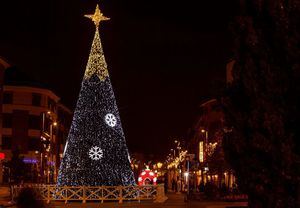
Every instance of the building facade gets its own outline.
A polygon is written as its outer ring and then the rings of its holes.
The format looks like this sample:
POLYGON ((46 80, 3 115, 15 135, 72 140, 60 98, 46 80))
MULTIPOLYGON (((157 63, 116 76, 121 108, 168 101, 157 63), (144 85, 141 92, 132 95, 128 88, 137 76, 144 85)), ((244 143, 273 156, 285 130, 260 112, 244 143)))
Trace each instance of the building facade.
POLYGON ((229 188, 231 188, 235 182, 235 178, 232 171, 227 164, 224 158, 224 155, 222 147, 224 115, 220 104, 215 98, 201 104, 200 108, 200 112, 197 120, 192 128, 189 133, 189 139, 188 152, 195 154, 196 159, 198 164, 194 169, 195 179, 197 185, 201 184, 205 184, 208 182, 213 182, 216 186, 220 187, 225 184, 229 188))
MULTIPOLYGON (((2 135, 1 131, 2 123, 2 108, 3 92, 4 78, 5 70, 10 67, 10 64, 4 59, 0 57, 0 144, 2 144, 2 135)), ((3 179, 3 162, 5 158, 5 153, 4 155, 1 151, 0 153, 2 157, 1 159, 0 157, 0 183, 2 183, 3 179)))
MULTIPOLYGON (((24 181, 48 183, 55 182, 60 161, 61 155, 66 138, 72 115, 71 111, 60 103, 60 98, 49 90, 37 87, 21 86, 4 85, 3 91, 2 120, 1 132, 2 136, 1 148, 1 152, 5 153, 8 162, 16 151, 21 155, 23 160, 26 164, 26 174, 24 181)), ((4 182, 9 182, 9 166, 4 173, 4 182)))

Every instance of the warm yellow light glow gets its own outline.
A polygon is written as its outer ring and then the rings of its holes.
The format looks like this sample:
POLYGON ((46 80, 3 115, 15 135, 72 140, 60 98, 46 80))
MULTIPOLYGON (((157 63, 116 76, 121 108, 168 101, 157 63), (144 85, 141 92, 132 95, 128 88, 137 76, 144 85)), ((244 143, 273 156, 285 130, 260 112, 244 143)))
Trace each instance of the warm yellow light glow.
POLYGON ((203 141, 200 141, 199 144, 199 160, 200 162, 204 162, 204 152, 203 145, 203 141))
POLYGON ((183 151, 180 151, 179 156, 180 157, 175 157, 172 161, 168 163, 167 168, 169 169, 173 168, 177 168, 180 163, 181 162, 183 161, 187 153, 187 150, 183 151))
POLYGON ((53 122, 53 126, 57 126, 58 123, 57 122, 53 122))
POLYGON ((105 59, 100 39, 99 30, 99 24, 100 22, 105 20, 109 20, 109 18, 105 17, 101 12, 98 5, 97 6, 95 12, 93 15, 85 15, 85 17, 87 17, 91 19, 95 24, 96 25, 96 29, 89 57, 85 72, 84 79, 88 79, 94 74, 96 74, 101 81, 104 81, 109 76, 105 59))
POLYGON ((160 162, 159 162, 156 164, 158 168, 159 170, 161 168, 163 164, 160 162))
POLYGON ((210 142, 207 147, 207 154, 210 156, 213 154, 218 144, 217 142, 212 143, 210 142))
POLYGON ((101 21, 109 20, 110 18, 105 17, 101 12, 99 8, 99 7, 98 3, 95 10, 95 13, 94 14, 86 15, 84 16, 88 18, 89 18, 93 21, 96 26, 97 27, 98 27, 101 21))
POLYGON ((200 130, 202 131, 200 132, 205 133, 205 130, 203 129, 200 130))

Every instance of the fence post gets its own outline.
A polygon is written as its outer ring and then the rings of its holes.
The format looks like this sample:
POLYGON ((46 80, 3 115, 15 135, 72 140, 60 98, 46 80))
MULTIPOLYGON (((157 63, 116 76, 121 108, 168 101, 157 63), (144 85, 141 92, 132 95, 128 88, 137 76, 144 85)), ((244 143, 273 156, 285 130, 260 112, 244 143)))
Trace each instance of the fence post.
POLYGON ((122 186, 118 186, 119 194, 119 203, 122 203, 123 201, 122 188, 122 186))
POLYGON ((51 203, 50 202, 50 187, 51 186, 47 185, 47 204, 51 203))
POLYGON ((140 204, 141 200, 141 195, 140 197, 141 187, 139 186, 137 186, 138 192, 138 201, 140 204))
POLYGON ((102 198, 101 203, 105 202, 104 201, 104 196, 103 192, 104 194, 104 189, 102 185, 101 190, 101 196, 102 198))
POLYGON ((156 198, 154 202, 159 203, 164 203, 168 198, 169 197, 165 196, 164 186, 161 184, 160 184, 156 186, 156 198))
POLYGON ((66 194, 65 195, 65 204, 67 204, 68 200, 68 188, 69 187, 65 186, 64 185, 63 190, 66 194))
POLYGON ((83 195, 83 201, 81 202, 86 203, 86 191, 85 186, 82 187, 83 195))

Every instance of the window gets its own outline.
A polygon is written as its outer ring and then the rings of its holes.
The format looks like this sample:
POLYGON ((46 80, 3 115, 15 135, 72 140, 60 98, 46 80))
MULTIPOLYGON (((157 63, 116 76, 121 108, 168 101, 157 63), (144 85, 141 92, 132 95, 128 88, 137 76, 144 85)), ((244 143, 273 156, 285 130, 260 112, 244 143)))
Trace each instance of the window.
POLYGON ((3 136, 2 139, 2 149, 3 149, 7 150, 12 148, 12 137, 8 136, 3 136))
POLYGON ((33 115, 29 115, 29 129, 33 129, 40 130, 41 128, 41 117, 39 116, 33 115))
POLYGON ((31 151, 35 151, 40 149, 40 138, 32 137, 30 138, 29 139, 28 146, 28 150, 31 151))
POLYGON ((13 93, 11 92, 4 92, 3 95, 3 104, 12 104, 13 102, 13 93))
POLYGON ((8 113, 3 113, 3 120, 2 127, 5 128, 12 128, 12 114, 8 113))
POLYGON ((51 111, 55 111, 56 109, 55 101, 52 99, 48 97, 48 107, 51 111))
POLYGON ((32 96, 32 105, 35 106, 41 106, 41 95, 36 93, 33 93, 32 96))

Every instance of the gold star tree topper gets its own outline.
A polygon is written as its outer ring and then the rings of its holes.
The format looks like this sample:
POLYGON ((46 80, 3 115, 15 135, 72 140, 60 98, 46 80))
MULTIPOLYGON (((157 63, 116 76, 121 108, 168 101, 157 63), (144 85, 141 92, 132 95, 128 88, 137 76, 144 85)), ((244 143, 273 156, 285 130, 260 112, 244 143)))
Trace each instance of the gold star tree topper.
POLYGON ((87 79, 91 78, 93 74, 97 75, 101 81, 105 81, 109 74, 107 69, 107 65, 105 59, 100 39, 99 30, 98 32, 99 25, 101 21, 109 20, 110 18, 105 17, 101 12, 98 5, 97 4, 95 11, 95 13, 91 15, 85 15, 85 17, 90 18, 94 23, 96 27, 94 38, 91 49, 85 73, 84 78, 87 79))
POLYGON ((101 12, 99 8, 99 6, 97 3, 96 7, 95 12, 94 14, 84 15, 85 17, 89 18, 93 21, 96 26, 97 27, 98 27, 101 21, 109 20, 110 18, 104 16, 101 12))

